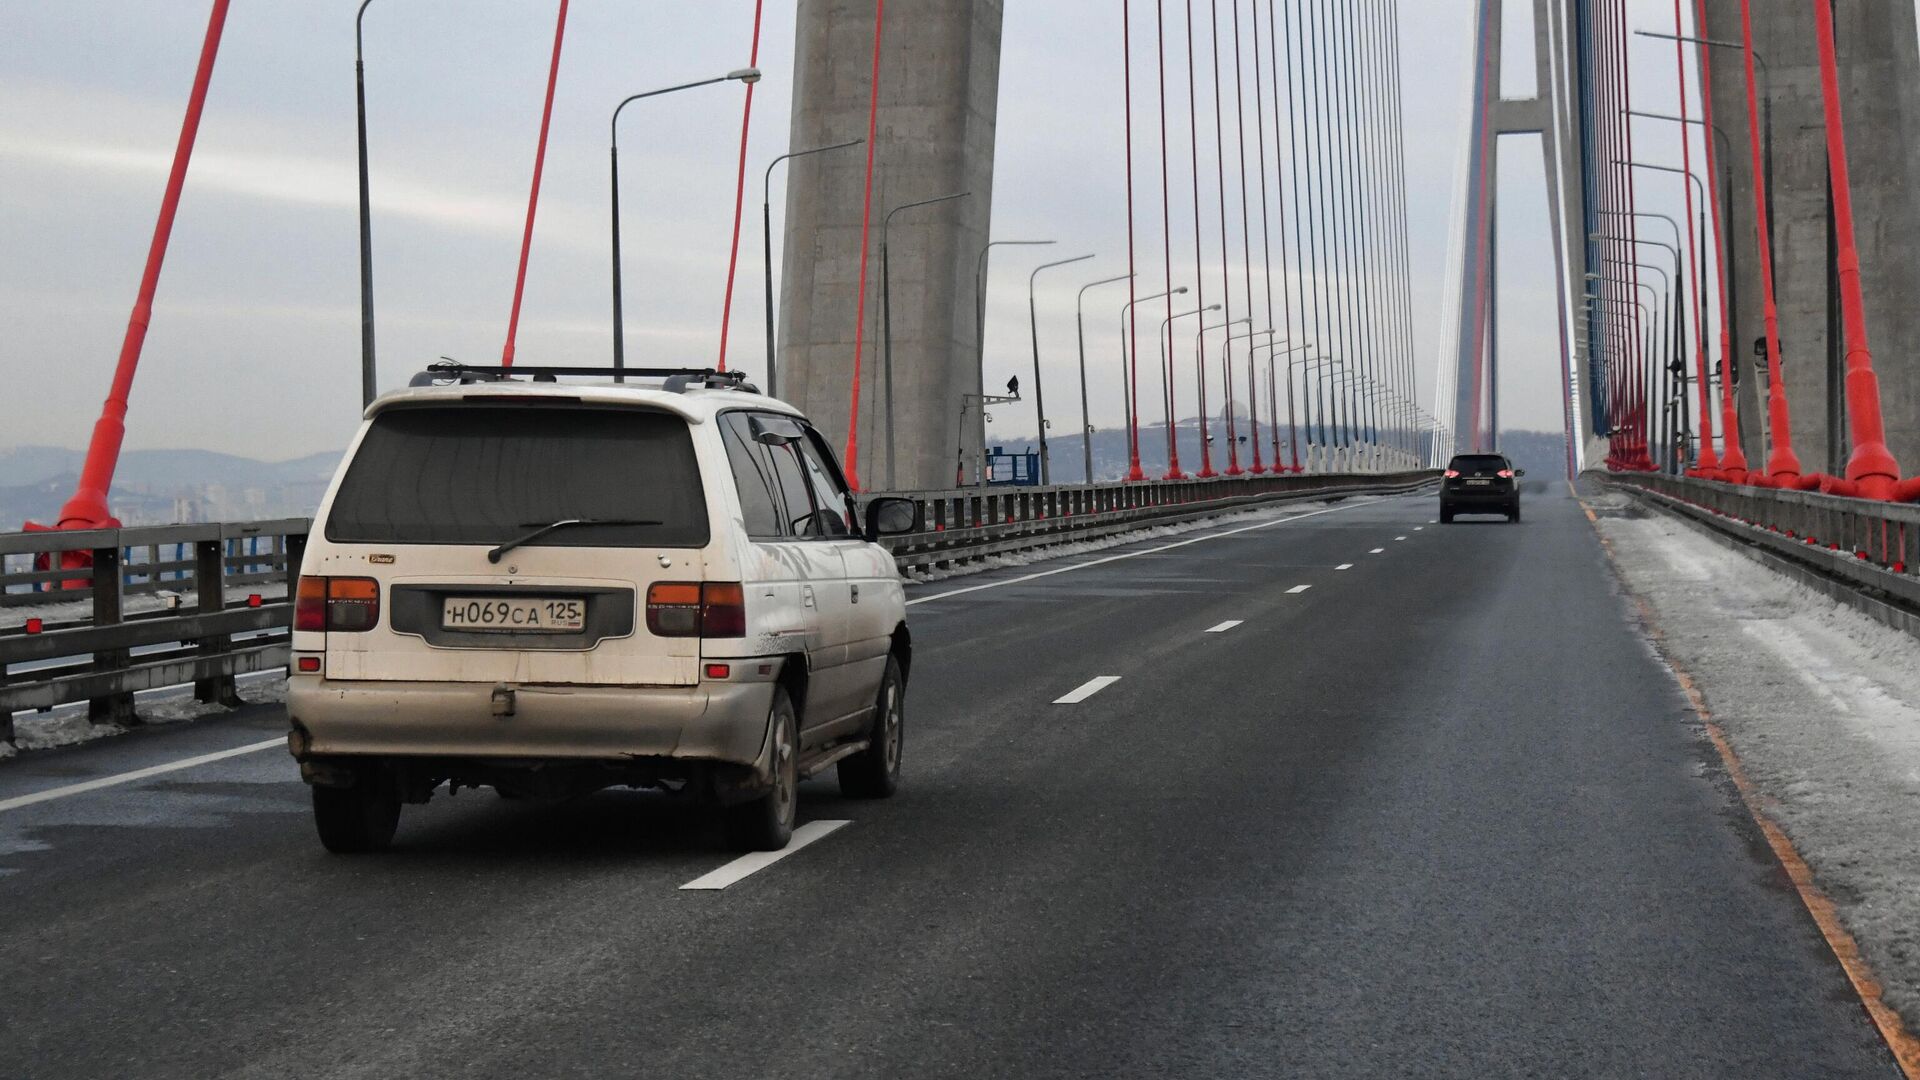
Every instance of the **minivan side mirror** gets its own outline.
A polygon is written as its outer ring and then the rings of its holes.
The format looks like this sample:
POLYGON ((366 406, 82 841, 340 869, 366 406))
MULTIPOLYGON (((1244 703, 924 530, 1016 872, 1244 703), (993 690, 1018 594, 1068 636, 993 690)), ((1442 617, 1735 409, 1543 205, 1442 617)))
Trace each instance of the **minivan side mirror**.
POLYGON ((883 496, 871 499, 865 507, 866 539, 873 542, 882 536, 904 534, 920 531, 920 517, 919 504, 913 499, 883 496))

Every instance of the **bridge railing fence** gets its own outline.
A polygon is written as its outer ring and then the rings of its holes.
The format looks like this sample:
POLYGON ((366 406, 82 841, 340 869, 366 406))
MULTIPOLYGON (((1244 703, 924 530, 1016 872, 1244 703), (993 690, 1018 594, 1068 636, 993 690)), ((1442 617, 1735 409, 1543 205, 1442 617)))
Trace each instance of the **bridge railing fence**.
MULTIPOLYGON (((286 666, 294 587, 311 522, 306 518, 274 521, 0 534, 0 742, 13 739, 13 714, 85 701, 94 723, 135 724, 134 693, 191 683, 197 700, 233 704, 235 676, 286 666), (86 553, 91 564, 62 569, 62 554, 86 553)), ((1381 474, 1276 475, 1087 485, 867 493, 912 498, 919 506, 921 530, 884 539, 903 572, 943 568, 1000 555, 1028 552, 1270 503, 1409 491, 1433 482, 1438 472, 1428 470, 1381 474)))
POLYGON ((1907 606, 1920 607, 1920 506, 1788 490, 1780 490, 1658 474, 1622 473, 1608 475, 1609 482, 1650 492, 1674 508, 1738 538, 1773 551, 1871 593, 1882 594, 1907 606))
POLYGON ((291 578, 297 574, 309 524, 305 518, 269 521, 0 534, 0 739, 12 739, 12 713, 86 700, 92 722, 133 723, 133 695, 139 691, 191 683, 199 701, 235 703, 234 676, 285 666, 291 614, 291 578), (86 566, 62 567, 64 554, 85 553, 86 566))

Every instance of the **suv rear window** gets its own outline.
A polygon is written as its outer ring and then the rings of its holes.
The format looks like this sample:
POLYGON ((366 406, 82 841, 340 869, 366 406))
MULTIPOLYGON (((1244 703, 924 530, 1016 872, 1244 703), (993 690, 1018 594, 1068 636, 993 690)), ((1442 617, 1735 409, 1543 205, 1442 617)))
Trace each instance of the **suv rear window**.
POLYGON ((465 404, 392 408, 374 418, 336 494, 325 527, 329 541, 412 544, 497 544, 564 518, 636 521, 648 524, 584 525, 557 530, 534 543, 551 546, 702 547, 709 541, 704 491, 688 427, 683 419, 667 412, 575 406, 465 404))
POLYGON ((1497 455, 1463 455, 1454 457, 1448 467, 1453 470, 1463 473, 1494 473, 1511 467, 1504 457, 1497 455))

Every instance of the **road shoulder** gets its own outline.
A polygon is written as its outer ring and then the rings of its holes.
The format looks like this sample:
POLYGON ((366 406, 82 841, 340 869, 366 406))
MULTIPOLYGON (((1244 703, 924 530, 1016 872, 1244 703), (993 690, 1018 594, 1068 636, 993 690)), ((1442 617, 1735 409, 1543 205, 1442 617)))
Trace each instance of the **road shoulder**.
MULTIPOLYGON (((1791 878, 1803 857, 1809 881, 1795 881, 1817 922, 1828 903, 1835 926, 1823 928, 1871 1011, 1876 993, 1906 1020, 1888 1039, 1910 1074, 1920 1067, 1920 1048, 1911 1037, 1920 1014, 1920 775, 1920 647, 1911 639, 1710 540, 1685 524, 1614 493, 1587 499, 1616 572, 1638 605, 1657 650, 1698 697, 1696 702, 1764 832, 1777 825, 1776 851, 1791 878), (1859 960, 1846 956, 1851 941, 1858 941, 1859 960)), ((1883 1033, 1898 1019, 1878 1017, 1883 1033)))

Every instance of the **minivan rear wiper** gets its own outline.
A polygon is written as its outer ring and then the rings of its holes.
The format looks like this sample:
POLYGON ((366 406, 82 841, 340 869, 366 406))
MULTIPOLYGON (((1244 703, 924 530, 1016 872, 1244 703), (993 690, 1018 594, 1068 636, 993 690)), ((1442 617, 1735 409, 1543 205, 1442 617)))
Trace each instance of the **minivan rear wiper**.
MULTIPOLYGON (((506 542, 490 550, 487 554, 489 563, 498 563, 505 554, 514 549, 530 543, 560 529, 575 526, 637 526, 660 525, 662 521, 649 519, 561 519, 541 526, 534 531, 506 542)), ((521 523, 525 525, 538 523, 521 523)))

